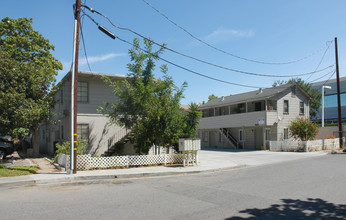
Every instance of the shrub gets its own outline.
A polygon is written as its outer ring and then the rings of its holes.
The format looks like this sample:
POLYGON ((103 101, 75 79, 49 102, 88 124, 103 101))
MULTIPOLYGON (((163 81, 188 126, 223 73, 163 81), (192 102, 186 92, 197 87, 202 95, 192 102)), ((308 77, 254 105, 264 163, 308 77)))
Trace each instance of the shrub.
MULTIPOLYGON (((56 146, 57 148, 54 159, 53 158, 54 162, 57 162, 59 154, 61 153, 63 154, 70 155, 70 141, 65 141, 61 146, 58 142, 56 146)), ((77 138, 77 155, 82 155, 80 154, 86 153, 85 151, 86 145, 87 147, 87 142, 85 141, 83 141, 79 138, 77 138)))
POLYGON ((328 135, 324 137, 326 138, 324 139, 335 139, 336 137, 332 135, 328 135))
POLYGON ((316 135, 318 134, 319 130, 316 125, 308 119, 306 118, 299 118, 298 116, 295 120, 290 122, 289 128, 291 135, 296 139, 301 139, 302 141, 313 140, 316 135))

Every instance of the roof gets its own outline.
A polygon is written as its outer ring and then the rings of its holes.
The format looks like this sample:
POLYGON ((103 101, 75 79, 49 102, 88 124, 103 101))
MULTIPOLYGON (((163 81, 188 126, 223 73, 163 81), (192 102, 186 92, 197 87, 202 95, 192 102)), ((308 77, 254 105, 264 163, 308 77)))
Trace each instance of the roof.
MULTIPOLYGON (((78 71, 78 76, 92 77, 96 77, 107 76, 111 78, 118 79, 124 79, 128 77, 126 75, 114 74, 106 73, 92 72, 82 71, 78 71)), ((69 71, 63 78, 61 81, 62 82, 68 80, 71 74, 71 71, 69 71)))
POLYGON ((266 99, 273 97, 289 89, 293 86, 296 86, 305 96, 310 97, 299 85, 295 84, 286 84, 284 85, 265 89, 261 89, 245 93, 237 94, 235 95, 225 96, 218 98, 212 100, 200 106, 200 110, 208 107, 212 107, 224 105, 234 104, 241 103, 245 101, 254 101, 266 99))

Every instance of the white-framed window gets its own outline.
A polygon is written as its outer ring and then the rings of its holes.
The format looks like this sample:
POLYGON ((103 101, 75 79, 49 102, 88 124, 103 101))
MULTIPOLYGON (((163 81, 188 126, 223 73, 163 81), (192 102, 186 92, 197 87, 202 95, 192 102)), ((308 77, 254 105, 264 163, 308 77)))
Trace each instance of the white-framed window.
POLYGON ((241 129, 239 131, 239 141, 244 141, 244 131, 245 130, 241 129))
POLYGON ((304 110, 305 112, 304 106, 304 102, 300 101, 299 106, 299 113, 300 115, 304 115, 304 110))
POLYGON ((88 102, 88 93, 89 95, 88 88, 88 82, 78 82, 77 95, 77 101, 80 102, 88 102))
POLYGON ((270 141, 271 139, 271 129, 266 129, 266 134, 265 132, 266 136, 266 141, 270 141))
POLYGON ((284 140, 288 139, 289 137, 289 132, 288 128, 284 128, 284 140))
POLYGON ((77 137, 84 141, 89 142, 89 125, 87 124, 77 124, 77 137))
POLYGON ((289 101, 288 100, 284 100, 284 101, 283 105, 284 103, 283 110, 283 111, 285 114, 289 114, 289 101))

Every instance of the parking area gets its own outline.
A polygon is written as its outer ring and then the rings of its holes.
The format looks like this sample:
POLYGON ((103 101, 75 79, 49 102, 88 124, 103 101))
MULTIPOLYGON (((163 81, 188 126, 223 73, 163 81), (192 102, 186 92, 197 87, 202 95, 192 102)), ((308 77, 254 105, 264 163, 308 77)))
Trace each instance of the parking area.
POLYGON ((215 169, 220 169, 232 167, 245 166, 254 166, 270 164, 306 158, 320 156, 328 154, 322 151, 316 152, 284 152, 262 151, 252 151, 230 150, 208 149, 204 149, 198 152, 200 162, 199 166, 202 168, 207 167, 215 169))

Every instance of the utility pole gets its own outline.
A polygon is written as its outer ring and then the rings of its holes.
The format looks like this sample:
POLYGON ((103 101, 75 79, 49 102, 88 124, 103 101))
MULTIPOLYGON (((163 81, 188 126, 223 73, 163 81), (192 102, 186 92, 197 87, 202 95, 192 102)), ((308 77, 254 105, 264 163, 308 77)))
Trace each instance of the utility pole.
POLYGON ((339 72, 338 57, 337 39, 335 36, 335 50, 336 68, 336 77, 337 89, 337 93, 338 111, 338 124, 339 140, 339 144, 340 150, 342 147, 343 135, 342 128, 341 119, 342 121, 341 112, 341 107, 340 90, 339 72))
POLYGON ((79 36, 80 22, 80 18, 81 0, 76 0, 74 15, 75 16, 74 25, 74 38, 73 57, 71 77, 71 138, 70 136, 71 142, 70 165, 70 169, 74 175, 77 173, 77 99, 78 95, 77 91, 78 85, 78 70, 79 48, 79 36))

